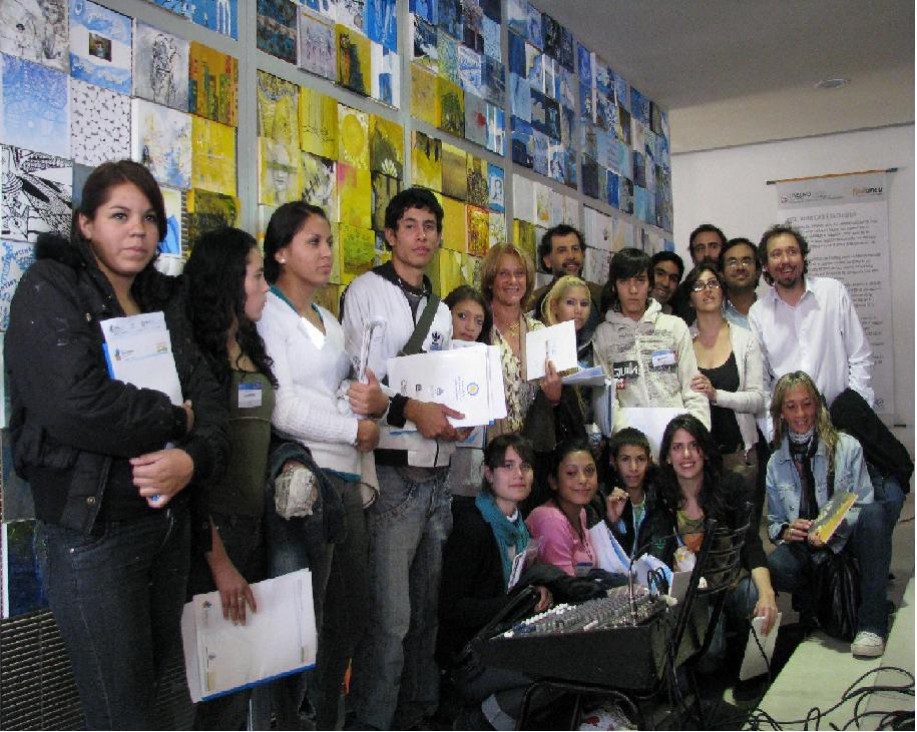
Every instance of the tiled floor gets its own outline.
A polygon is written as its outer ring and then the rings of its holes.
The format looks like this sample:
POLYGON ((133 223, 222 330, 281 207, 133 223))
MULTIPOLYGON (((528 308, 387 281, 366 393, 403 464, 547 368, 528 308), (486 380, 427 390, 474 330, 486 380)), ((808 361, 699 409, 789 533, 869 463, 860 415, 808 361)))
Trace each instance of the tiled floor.
MULTIPOLYGON (((824 713, 839 702, 845 691, 865 673, 880 667, 898 666, 914 674, 915 660, 914 628, 915 624, 914 601, 914 497, 912 493, 907 499, 894 534, 893 556, 891 570, 896 578, 888 586, 889 598, 897 607, 885 654, 881 659, 855 659, 849 653, 849 644, 840 642, 821 633, 814 634, 800 644, 761 702, 759 706, 785 729, 802 729, 810 710, 817 709, 824 713)), ((872 693, 860 706, 860 711, 914 710, 914 697, 891 692, 872 693)), ((818 729, 829 729, 829 722, 842 729, 854 716, 855 698, 822 717, 818 729)), ((903 675, 889 670, 871 674, 855 686, 888 686, 907 685, 910 681, 903 675)), ((859 729, 877 729, 882 715, 875 714, 862 719, 859 729)), ((780 598, 785 621, 791 613, 786 599, 780 598)), ((809 729, 817 728, 810 722, 809 729)))

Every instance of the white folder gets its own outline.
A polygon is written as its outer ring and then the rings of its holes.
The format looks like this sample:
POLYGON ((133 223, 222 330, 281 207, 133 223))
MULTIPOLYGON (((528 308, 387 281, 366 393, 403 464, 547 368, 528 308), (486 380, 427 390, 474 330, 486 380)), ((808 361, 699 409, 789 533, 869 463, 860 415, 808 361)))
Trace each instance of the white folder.
POLYGON ((315 665, 317 642, 310 570, 305 569, 250 585, 259 610, 254 614, 247 608, 245 624, 236 625, 224 618, 219 591, 198 595, 185 605, 181 622, 187 681, 192 701, 196 702, 217 697, 307 669, 315 665))

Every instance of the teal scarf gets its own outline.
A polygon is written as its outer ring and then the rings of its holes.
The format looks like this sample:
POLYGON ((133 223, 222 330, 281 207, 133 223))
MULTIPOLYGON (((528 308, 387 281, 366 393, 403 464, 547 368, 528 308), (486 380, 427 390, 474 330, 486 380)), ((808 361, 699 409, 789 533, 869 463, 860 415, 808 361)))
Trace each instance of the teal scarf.
POLYGON ((493 495, 488 491, 482 490, 475 499, 475 505, 493 532, 498 548, 503 570, 504 581, 508 586, 512 567, 513 558, 518 554, 524 551, 528 543, 530 536, 526 526, 518 512, 515 521, 511 521, 496 504, 493 495), (511 555, 510 546, 514 549, 511 555))

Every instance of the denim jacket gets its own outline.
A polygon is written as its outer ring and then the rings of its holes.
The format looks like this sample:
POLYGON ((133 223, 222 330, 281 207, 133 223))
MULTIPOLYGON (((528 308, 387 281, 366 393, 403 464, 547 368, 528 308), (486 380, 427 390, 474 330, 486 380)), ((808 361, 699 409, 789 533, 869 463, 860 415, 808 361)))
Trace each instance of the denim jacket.
MULTIPOLYGON (((829 547, 836 553, 842 550, 857 520, 860 507, 873 502, 873 487, 868 474, 861 445, 856 439, 840 432, 835 452, 835 468, 834 491, 852 490, 857 494, 857 499, 829 542, 829 547)), ((772 455, 767 465, 766 480, 768 511, 768 536, 777 544, 782 529, 798 517, 802 487, 799 475, 790 454, 788 438, 784 437, 779 447, 772 455)), ((828 500, 826 447, 820 440, 816 452, 812 459, 812 471, 816 485, 815 490, 817 503, 820 509, 828 500)))

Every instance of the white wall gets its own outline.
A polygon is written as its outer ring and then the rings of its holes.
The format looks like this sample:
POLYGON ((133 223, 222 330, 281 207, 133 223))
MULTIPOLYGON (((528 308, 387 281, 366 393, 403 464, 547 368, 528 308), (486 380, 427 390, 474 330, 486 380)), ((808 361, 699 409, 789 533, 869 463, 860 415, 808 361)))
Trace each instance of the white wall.
POLYGON ((727 237, 744 236, 756 243, 769 226, 778 222, 775 186, 765 184, 771 180, 897 167, 898 171, 888 175, 888 200, 896 413, 894 423, 907 426, 894 430, 914 454, 915 390, 915 225, 914 126, 908 125, 672 155, 672 183, 675 206, 675 239, 678 253, 690 264, 687 238, 693 228, 700 223, 711 222, 723 229, 727 237))

